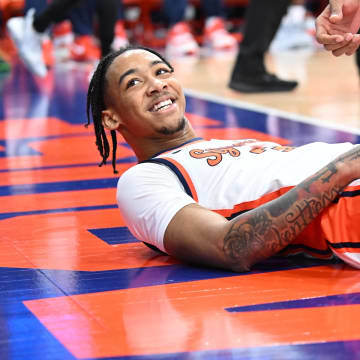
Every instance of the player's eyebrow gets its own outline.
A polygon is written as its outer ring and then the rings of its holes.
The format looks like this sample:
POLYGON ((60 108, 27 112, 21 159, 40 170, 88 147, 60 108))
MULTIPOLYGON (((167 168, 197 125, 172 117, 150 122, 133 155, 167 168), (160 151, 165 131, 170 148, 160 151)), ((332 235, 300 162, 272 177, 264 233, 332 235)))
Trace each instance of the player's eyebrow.
POLYGON ((155 60, 150 63, 150 67, 154 66, 158 64, 163 64, 167 66, 168 68, 168 66, 164 61, 160 60, 155 60))
POLYGON ((128 70, 120 76, 119 80, 119 84, 120 86, 122 82, 125 77, 138 71, 136 70, 138 69, 130 69, 128 70))
MULTIPOLYGON (((133 68, 126 71, 120 76, 119 80, 119 84, 120 86, 125 77, 134 73, 138 72, 138 70, 137 68, 133 68)), ((160 60, 155 60, 151 62, 149 67, 151 68, 152 67, 159 64, 163 64, 167 66, 168 68, 168 66, 164 61, 160 60)))

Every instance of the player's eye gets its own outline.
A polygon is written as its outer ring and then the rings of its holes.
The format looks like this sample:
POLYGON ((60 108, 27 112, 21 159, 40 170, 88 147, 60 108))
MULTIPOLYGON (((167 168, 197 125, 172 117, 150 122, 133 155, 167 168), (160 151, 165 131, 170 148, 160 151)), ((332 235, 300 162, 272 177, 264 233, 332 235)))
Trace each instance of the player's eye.
POLYGON ((129 80, 126 85, 126 89, 131 88, 129 87, 135 86, 139 81, 140 83, 140 80, 135 78, 130 80, 129 80))
POLYGON ((157 69, 156 71, 156 75, 161 75, 165 74, 170 73, 170 70, 167 68, 162 67, 162 68, 157 69))

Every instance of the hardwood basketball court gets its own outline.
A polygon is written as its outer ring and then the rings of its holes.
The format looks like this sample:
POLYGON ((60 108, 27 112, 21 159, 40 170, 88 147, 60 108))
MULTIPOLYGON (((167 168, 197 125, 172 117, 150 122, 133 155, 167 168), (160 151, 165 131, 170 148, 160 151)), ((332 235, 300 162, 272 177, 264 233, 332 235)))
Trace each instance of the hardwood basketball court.
MULTIPOLYGON (((253 271, 242 274, 191 266, 154 252, 135 240, 125 228, 115 200, 116 177, 110 165, 100 168, 92 128, 86 129, 85 101, 90 67, 76 64, 58 64, 45 80, 35 79, 17 62, 11 74, 1 79, 0 134, 0 231, 0 358, 12 360, 135 359, 140 360, 181 359, 360 359, 360 299, 359 272, 343 264, 303 258, 272 259, 254 267, 253 271)), ((202 137, 243 138, 258 137, 295 145, 316 141, 339 142, 346 141, 359 142, 359 78, 353 57, 334 58, 321 50, 311 53, 297 52, 268 55, 267 64, 279 77, 299 79, 300 86, 292 93, 244 95, 226 88, 234 57, 203 58, 195 62, 174 62, 176 73, 186 89, 188 117, 202 137)), ((119 141, 118 166, 120 174, 136 162, 134 155, 124 142, 119 141)))

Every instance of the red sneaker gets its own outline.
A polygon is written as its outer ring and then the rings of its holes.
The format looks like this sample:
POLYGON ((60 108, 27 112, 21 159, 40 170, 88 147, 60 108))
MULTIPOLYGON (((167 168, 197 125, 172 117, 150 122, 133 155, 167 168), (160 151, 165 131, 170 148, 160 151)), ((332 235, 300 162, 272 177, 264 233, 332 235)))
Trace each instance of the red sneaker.
POLYGON ((65 20, 53 26, 52 35, 53 33, 53 42, 55 47, 62 47, 62 46, 66 47, 71 45, 74 40, 74 35, 73 35, 71 22, 67 20, 65 20))
POLYGON ((128 45, 129 43, 126 32, 124 24, 124 22, 120 20, 118 20, 115 26, 115 36, 112 45, 112 49, 115 51, 119 49, 128 45))
POLYGON ((43 59, 45 64, 47 68, 49 68, 53 66, 55 61, 54 60, 54 48, 51 39, 47 36, 43 38, 42 43, 42 47, 43 59))
POLYGON ((206 20, 204 36, 204 43, 208 46, 213 50, 218 51, 232 51, 237 50, 237 42, 236 38, 227 31, 225 27, 224 20, 219 17, 211 17, 206 20))
POLYGON ((184 22, 181 22, 174 25, 168 32, 167 36, 166 49, 166 53, 167 57, 172 58, 180 56, 197 56, 199 53, 199 47, 192 34, 188 25, 184 22))
POLYGON ((83 35, 75 38, 75 40, 71 46, 70 51, 72 59, 76 61, 95 61, 100 59, 100 49, 94 44, 92 36, 88 35, 83 35))

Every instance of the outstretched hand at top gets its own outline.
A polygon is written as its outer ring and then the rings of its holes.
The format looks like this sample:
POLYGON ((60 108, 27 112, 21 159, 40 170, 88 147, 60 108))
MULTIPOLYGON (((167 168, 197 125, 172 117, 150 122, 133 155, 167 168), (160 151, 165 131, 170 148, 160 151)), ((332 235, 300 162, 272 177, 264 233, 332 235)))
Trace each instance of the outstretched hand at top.
POLYGON ((351 55, 356 51, 360 44, 360 35, 357 33, 360 26, 360 0, 329 0, 329 4, 318 17, 316 21, 316 37, 319 43, 324 45, 325 49, 332 52, 334 56, 339 56, 344 54, 351 55))

